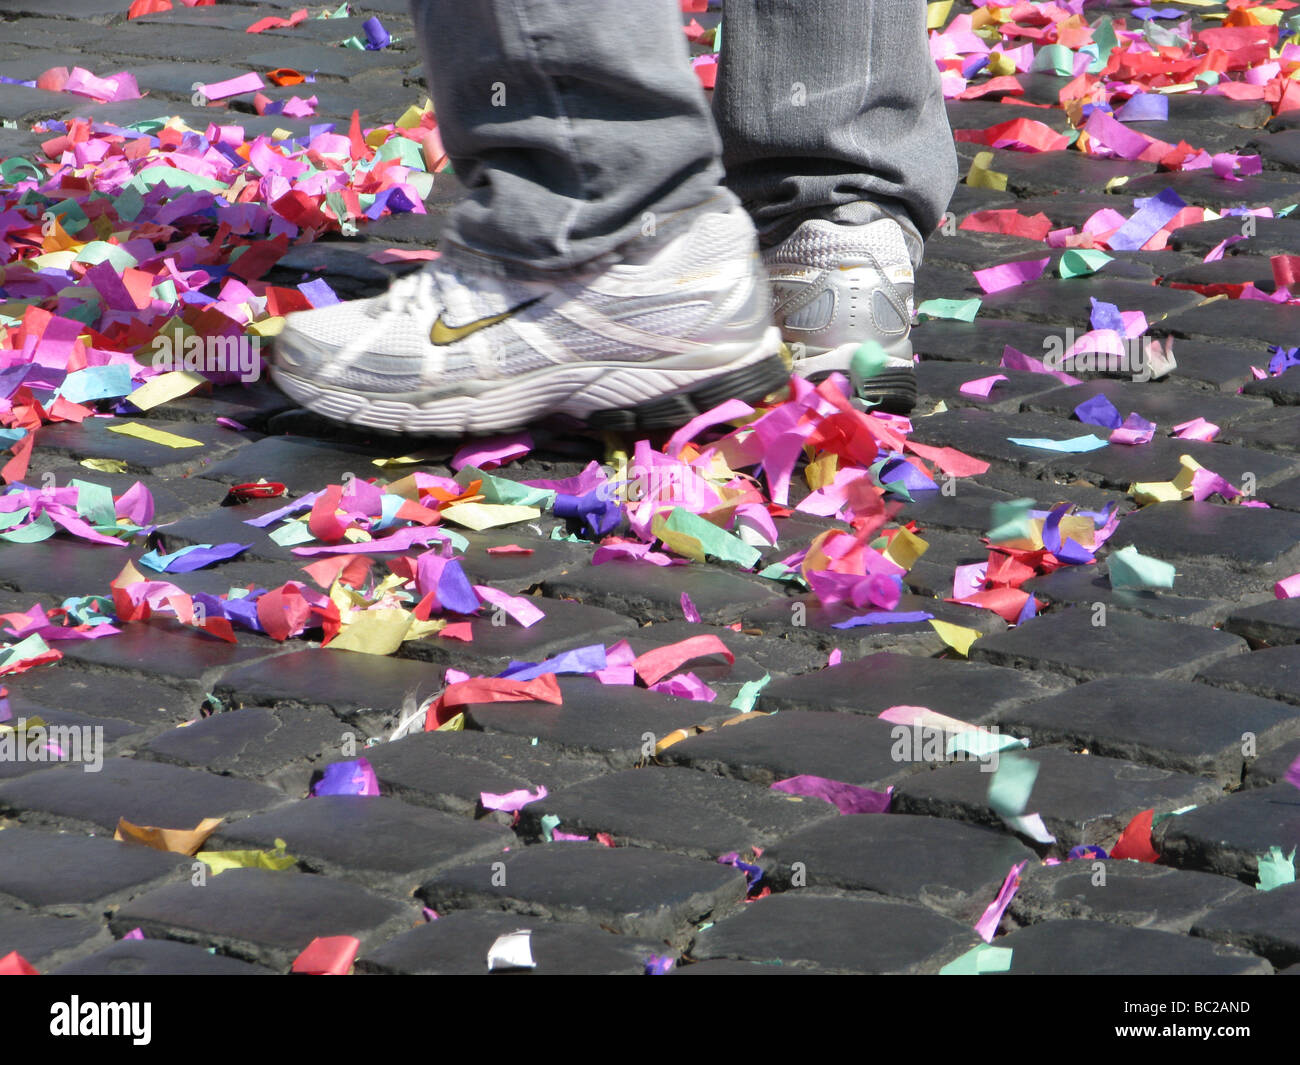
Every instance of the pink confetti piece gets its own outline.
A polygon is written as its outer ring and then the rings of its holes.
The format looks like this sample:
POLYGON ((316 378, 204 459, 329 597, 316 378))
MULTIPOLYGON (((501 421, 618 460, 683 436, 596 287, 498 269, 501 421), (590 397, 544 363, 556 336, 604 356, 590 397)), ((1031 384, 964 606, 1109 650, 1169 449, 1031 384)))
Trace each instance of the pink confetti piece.
POLYGON ((962 384, 959 389, 960 394, 981 398, 987 398, 997 383, 1001 381, 1008 381, 1007 375, 997 374, 968 381, 962 384))
POLYGON ((1277 582, 1274 587, 1275 598, 1284 599, 1300 598, 1300 572, 1277 582))
POLYGON ((529 628, 545 617, 545 613, 529 598, 512 596, 492 587, 474 585, 474 590, 484 601, 499 608, 525 628, 529 628))
POLYGON ((525 431, 505 436, 473 441, 462 446, 451 459, 450 465, 455 472, 468 465, 487 471, 529 454, 534 447, 531 435, 525 431))
POLYGON ((834 648, 828 656, 827 667, 829 668, 840 664, 842 660, 842 652, 840 648, 834 648))
POLYGON ((986 294, 991 294, 1015 287, 1042 276, 1050 262, 1050 257, 1041 259, 1021 261, 973 271, 975 279, 986 294))
POLYGON ((1083 383, 1080 379, 1062 371, 1049 369, 1042 361, 1027 355, 1006 344, 1000 363, 1000 368, 1005 368, 1049 375, 1067 384, 1078 384, 1083 383))
POLYGON ((440 252, 426 249, 411 249, 389 248, 370 253, 366 258, 379 263, 389 263, 419 261, 434 261, 440 257, 440 252))
POLYGON ((234 78, 200 86, 200 92, 210 100, 220 100, 232 96, 261 90, 266 87, 261 77, 255 72, 251 72, 234 78))
POLYGON ((497 810, 507 812, 514 812, 522 809, 525 805, 545 798, 548 794, 547 788, 543 785, 539 785, 535 793, 525 789, 519 789, 506 793, 501 794, 480 792, 480 802, 485 810, 497 810))
POLYGON ((1209 442, 1213 440, 1220 430, 1219 426, 1209 422, 1203 418, 1199 417, 1192 420, 1182 423, 1173 427, 1172 433, 1175 438, 1186 439, 1209 442))
POLYGON ((1021 875, 1029 862, 1025 860, 1012 867, 1004 881, 997 896, 974 926, 974 930, 986 942, 992 942, 1003 914, 1013 898, 1018 888, 1021 875))
POLYGON ((683 592, 681 596, 681 607, 686 621, 692 623, 701 623, 701 616, 687 592, 683 592))

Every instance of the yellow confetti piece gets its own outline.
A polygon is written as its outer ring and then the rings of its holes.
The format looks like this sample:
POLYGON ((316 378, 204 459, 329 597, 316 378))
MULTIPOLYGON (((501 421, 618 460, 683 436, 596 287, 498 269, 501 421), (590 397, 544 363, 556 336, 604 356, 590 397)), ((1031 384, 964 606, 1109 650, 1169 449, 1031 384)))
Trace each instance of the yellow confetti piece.
POLYGON ((705 551, 702 543, 697 537, 668 527, 666 515, 657 514, 652 521, 652 532, 654 536, 663 541, 664 545, 673 552, 697 562, 704 563, 706 559, 705 551))
POLYGON ((405 129, 410 129, 420 125, 423 117, 427 112, 428 108, 422 108, 412 104, 394 123, 397 127, 405 129))
POLYGON ((371 462, 379 468, 390 468, 436 461, 446 456, 446 449, 429 448, 406 455, 397 457, 375 459, 371 462))
POLYGON ((937 0, 937 2, 928 3, 926 8, 927 30, 941 29, 945 24, 951 11, 953 0, 937 0))
POLYGON ((292 138, 293 134, 292 131, 286 130, 278 127, 270 133, 273 140, 286 140, 292 138))
POLYGON ((197 440, 160 430, 133 422, 128 422, 123 424, 108 426, 108 430, 117 433, 176 449, 204 446, 202 442, 197 440))
POLYGON ((1006 174, 993 171, 989 169, 994 159, 994 155, 990 150, 977 154, 966 177, 966 185, 973 187, 981 187, 1002 191, 1006 191, 1008 179, 1006 174))
POLYGON ((207 383, 207 379, 198 374, 187 371, 171 371, 151 379, 125 397, 140 410, 149 410, 161 404, 182 396, 207 383))
POLYGON ((434 731, 442 731, 455 732, 464 731, 465 721, 465 716, 463 712, 458 713, 436 728, 434 731))
POLYGON ((283 330, 285 323, 285 316, 274 316, 250 323, 247 328, 251 332, 260 337, 270 337, 278 335, 283 330))
POLYGON ((900 528, 890 541, 889 545, 883 553, 885 557, 906 570, 910 570, 918 559, 928 550, 929 545, 925 540, 905 529, 900 528))
POLYGON ((833 482, 837 471, 838 457, 835 453, 827 453, 805 466, 804 475, 810 489, 816 491, 833 482))
POLYGON ((126 461, 115 459, 95 458, 81 460, 79 464, 84 467, 106 473, 125 473, 127 469, 126 461))
POLYGON ((1009 76, 1016 74, 1016 67, 1013 59, 999 52, 992 52, 989 56, 988 72, 995 76, 1009 76))
POLYGON ((440 513, 444 519, 475 531, 521 522, 536 520, 542 515, 539 508, 513 504, 459 503, 442 509, 440 513))
POLYGON ((329 649, 348 650, 377 655, 389 655, 401 646, 414 618, 410 612, 399 608, 378 608, 352 613, 350 623, 345 625, 342 631, 329 645, 329 649))
POLYGON ((368 146, 374 148, 379 148, 388 140, 391 135, 389 131, 382 129, 375 129, 365 136, 365 141, 368 146))
POLYGON ((968 657, 970 648, 974 641, 982 635, 976 630, 966 627, 934 619, 930 619, 929 623, 947 646, 956 651, 964 657, 968 657))
POLYGON ((274 871, 283 871, 296 864, 297 859, 286 853, 287 844, 281 839, 276 839, 274 850, 252 850, 202 851, 195 855, 198 860, 206 863, 214 876, 230 869, 239 868, 264 869, 274 871))

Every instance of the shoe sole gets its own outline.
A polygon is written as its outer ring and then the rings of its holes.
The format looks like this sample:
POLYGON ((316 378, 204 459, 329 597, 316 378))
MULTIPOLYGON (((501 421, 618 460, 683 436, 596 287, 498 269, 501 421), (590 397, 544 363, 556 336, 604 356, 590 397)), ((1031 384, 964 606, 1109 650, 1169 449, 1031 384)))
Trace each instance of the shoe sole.
POLYGON ((656 363, 643 364, 578 362, 549 368, 507 381, 473 394, 399 397, 343 390, 301 378, 272 363, 271 378, 284 393, 305 408, 337 421, 400 434, 456 437, 516 429, 556 413, 570 414, 599 429, 624 430, 674 429, 729 398, 753 404, 788 384, 789 373, 779 354, 779 332, 772 327, 759 344, 726 363, 708 368, 675 368, 656 363))
MULTIPOLYGON (((915 408, 918 396, 915 372, 912 363, 912 347, 909 336, 903 338, 884 348, 886 356, 898 365, 887 366, 884 370, 861 383, 857 391, 859 397, 874 404, 876 409, 895 414, 907 415, 915 408)), ((794 372, 810 380, 818 380, 833 372, 840 372, 849 375, 852 357, 861 344, 851 343, 801 358, 794 365, 794 372)))

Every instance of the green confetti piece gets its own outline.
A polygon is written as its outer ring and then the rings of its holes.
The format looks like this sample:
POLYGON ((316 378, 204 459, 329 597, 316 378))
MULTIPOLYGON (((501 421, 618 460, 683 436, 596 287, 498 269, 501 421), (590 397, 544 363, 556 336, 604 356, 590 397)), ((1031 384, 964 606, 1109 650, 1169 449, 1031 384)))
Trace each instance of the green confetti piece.
POLYGON ((855 384, 872 378, 883 372, 888 363, 888 356, 884 349, 877 341, 869 340, 857 347, 850 360, 850 374, 855 384))
POLYGON ((789 570, 783 563, 775 562, 758 572, 758 576, 768 579, 803 584, 805 583, 797 570, 789 570))
POLYGON ((223 183, 165 165, 160 165, 147 168, 139 172, 126 187, 143 192, 162 186, 175 190, 181 190, 193 192, 203 191, 221 193, 227 191, 227 186, 223 183))
POLYGON ((314 541, 315 539, 306 522, 294 519, 271 531, 268 535, 271 540, 282 547, 290 547, 314 541))
POLYGON ((1050 44, 1039 47, 1030 69, 1031 72, 1045 72, 1054 74, 1061 77, 1073 77, 1074 53, 1068 48, 1059 44, 1050 44))
POLYGON ((16 663, 48 653, 50 649, 43 639, 39 635, 33 634, 8 648, 3 659, 0 659, 0 669, 7 668, 16 663))
POLYGON ((1113 26, 1112 19, 1107 16, 1100 19, 1093 29, 1093 42, 1097 50, 1097 58, 1094 64, 1090 64, 1089 71, 1094 73, 1104 67, 1108 61, 1111 53, 1118 43, 1118 38, 1113 26))
POLYGON ((697 539, 706 555, 725 561, 731 562, 749 570, 761 560, 761 553, 755 548, 703 518, 681 507, 676 507, 670 514, 666 524, 669 530, 686 534, 697 539))
POLYGON ((113 201, 113 206, 119 218, 125 222, 131 222, 135 220, 143 209, 143 199, 139 190, 126 186, 123 190, 113 201))
POLYGON ((1012 753, 1000 757, 997 771, 993 775, 988 791, 988 803, 1001 817, 1019 817, 1025 810, 1039 770, 1038 764, 1026 757, 1012 753))
POLYGON ((1110 554, 1108 564, 1110 581, 1112 589, 1145 589, 1150 588, 1171 589, 1174 584, 1176 569, 1173 564, 1142 555, 1132 544, 1110 554))
POLYGON ((1025 539, 1032 539, 1032 531, 1029 518, 1029 511, 1035 507, 1035 499, 1024 498, 1011 501, 993 503, 991 508, 993 528, 986 534, 991 543, 995 543, 1025 539))
POLYGON ((540 821, 543 837, 546 842, 553 842, 553 832, 561 824, 561 818, 554 815, 548 814, 542 816, 540 821))
POLYGON ((730 704, 730 708, 746 713, 752 712, 761 691, 771 680, 770 673, 766 673, 761 679, 758 679, 744 683, 736 696, 730 704))
POLYGON ((484 495, 484 502, 491 504, 522 505, 549 509, 553 504, 557 493, 553 490, 525 485, 506 478, 498 477, 472 466, 465 466, 456 474, 455 482, 465 489, 475 480, 481 480, 480 492, 484 495))
POLYGON ((0 162, 0 179, 6 184, 12 185, 22 181, 45 181, 45 174, 37 165, 29 160, 15 157, 0 162))
POLYGON ((980 944, 940 969, 939 975, 977 975, 1009 971, 1012 963, 1013 948, 997 947, 986 944, 980 944))
POLYGON ((75 201, 68 199, 52 205, 47 210, 57 218, 64 230, 70 233, 78 232, 88 224, 89 220, 80 206, 75 201))
POLYGON ((1070 249, 1063 253, 1058 264, 1058 273, 1061 278, 1066 279, 1091 275, 1107 263, 1113 261, 1112 257, 1101 251, 1089 249, 1070 249))
POLYGON ((376 153, 377 160, 382 161, 398 160, 401 165, 420 171, 425 171, 425 164, 421 148, 415 141, 403 136, 392 136, 379 147, 376 153))
POLYGON ((69 485, 78 489, 76 508, 78 515, 93 525, 106 525, 116 527, 116 515, 112 492, 109 487, 73 478, 69 485))
POLYGON ((948 738, 946 754, 951 755, 961 752, 972 758, 983 759, 995 753, 1011 749, 1023 750, 1028 742, 1006 734, 979 730, 973 730, 953 734, 948 738))
POLYGON ((722 21, 720 20, 716 26, 713 47, 713 51, 715 54, 720 53, 722 38, 722 21))
POLYGON ((356 35, 347 39, 342 42, 343 47, 355 50, 364 51, 366 46, 356 35))
POLYGON ((21 524, 26 518, 30 512, 30 508, 25 507, 10 513, 0 513, 0 531, 10 529, 21 524))
POLYGON ((117 270, 121 270, 138 265, 138 260, 119 245, 114 245, 104 241, 90 241, 77 255, 75 261, 92 265, 107 261, 117 270))
POLYGON ((1296 873, 1294 862, 1297 848, 1293 848, 1289 856, 1284 857, 1280 846, 1271 846, 1268 855, 1258 859, 1259 877, 1258 890, 1269 891, 1281 886, 1296 882, 1296 873))
POLYGON ((22 527, 5 532, 0 532, 0 539, 15 543, 32 543, 45 540, 53 536, 56 530, 53 522, 47 514, 42 513, 32 522, 22 527))
POLYGON ((924 301, 917 309, 917 315, 932 318, 973 322, 982 305, 982 300, 978 298, 964 300, 944 299, 932 299, 924 301))

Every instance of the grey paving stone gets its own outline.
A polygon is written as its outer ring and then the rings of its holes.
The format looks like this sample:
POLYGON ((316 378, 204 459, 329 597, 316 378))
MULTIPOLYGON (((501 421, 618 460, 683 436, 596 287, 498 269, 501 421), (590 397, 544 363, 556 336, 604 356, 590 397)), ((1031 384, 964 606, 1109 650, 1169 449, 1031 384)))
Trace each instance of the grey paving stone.
POLYGON ((779 713, 750 715, 747 720, 675 743, 657 756, 658 761, 767 786, 779 780, 806 774, 880 790, 890 781, 913 770, 911 763, 901 763, 893 757, 898 727, 852 713, 823 713, 799 710, 783 710, 779 713))
POLYGON ((396 50, 363 51, 315 44, 302 44, 287 47, 277 40, 276 47, 256 50, 246 56, 247 61, 254 66, 270 69, 285 66, 318 76, 348 78, 374 70, 399 68, 411 62, 409 54, 396 50))
POLYGON ((1067 682, 1051 675, 1026 673, 969 662, 930 659, 884 651, 858 660, 848 661, 803 678, 775 679, 762 691, 762 706, 764 710, 837 710, 874 716, 896 705, 920 705, 962 720, 980 723, 1013 706, 1038 699, 1067 687, 1067 682))
MULTIPOLYGON (((1035 598, 1053 605, 1076 606, 1091 610, 1097 602, 1104 604, 1107 610, 1125 611, 1167 621, 1198 625, 1210 625, 1220 623, 1230 608, 1223 603, 1207 598, 1195 598, 1162 590, 1112 589, 1107 567, 1104 563, 1096 566, 1065 566, 1048 575, 1029 579, 1022 585, 1022 589, 1033 594, 1035 598)), ((1216 571, 1220 576, 1215 591, 1228 595, 1230 583, 1221 579, 1222 571, 1216 571)), ((1175 589, 1181 591, 1187 571, 1179 570, 1175 578, 1175 589)))
MULTIPOLYGON (((993 945, 1013 950, 1009 975, 1180 975, 1191 976, 1268 975, 1273 968, 1262 958, 1168 932, 1124 927, 1094 920, 1044 921, 996 939, 993 945)), ((1134 1019, 1152 1019, 1148 1014, 1134 1014, 1134 1019)))
POLYGON ((1007 369, 996 370, 1008 380, 997 382, 987 397, 971 396, 960 392, 962 384, 993 375, 988 367, 958 362, 949 362, 936 359, 924 359, 916 367, 918 392, 922 400, 934 402, 941 400, 951 409, 969 407, 1015 413, 1020 410, 1021 404, 1033 397, 1054 391, 1059 385, 1058 380, 1045 375, 1007 369))
POLYGON ((164 732, 142 746, 137 756, 173 764, 206 769, 212 772, 272 784, 294 797, 305 797, 313 773, 323 765, 338 758, 347 740, 347 729, 326 709, 302 707, 249 707, 237 711, 214 714, 187 725, 164 732))
POLYGON ((1007 345, 1036 358, 1043 358, 1047 351, 1046 342, 1059 335, 1060 329, 1042 324, 980 318, 977 322, 942 320, 921 321, 912 335, 914 351, 926 359, 939 359, 997 367, 1007 345))
POLYGON ((111 742, 143 729, 147 734, 175 726, 196 716, 202 701, 201 695, 146 679, 115 677, 109 681, 102 675, 73 668, 62 663, 56 663, 6 680, 13 715, 42 716, 53 722, 52 713, 77 715, 86 722, 104 718, 105 740, 111 742))
MULTIPOLYGON (((1172 351, 1178 364, 1174 373, 1178 379, 1187 384, 1234 393, 1252 379, 1251 366, 1265 366, 1268 356, 1257 351, 1234 346, 1226 341, 1212 342, 1180 338, 1172 340, 1172 351)), ((1149 335, 1159 337, 1168 326, 1162 323, 1149 335)))
POLYGON ((1300 451, 1300 409, 1293 407, 1285 407, 1268 411, 1247 422, 1235 427, 1224 435, 1225 442, 1238 443, 1255 449, 1291 453, 1300 451))
POLYGON ((739 908, 746 893, 745 876, 732 867, 644 849, 628 847, 607 848, 598 843, 560 842, 515 850, 496 863, 479 862, 448 871, 424 884, 416 894, 438 912, 475 908, 591 924, 620 934, 666 941, 673 946, 683 946, 690 937, 690 929, 707 919, 718 919, 739 908))
POLYGON ((111 939, 101 922, 72 917, 64 917, 18 912, 0 914, 0 949, 6 954, 15 950, 40 971, 47 972, 62 961, 88 949, 107 944, 111 939))
POLYGON ((658 567, 640 563, 615 561, 598 566, 580 565, 546 580, 542 587, 547 596, 574 598, 586 604, 602 607, 642 622, 678 620, 682 617, 681 597, 684 592, 689 594, 704 621, 726 623, 737 621, 746 611, 782 600, 783 596, 776 585, 741 576, 726 569, 702 569, 694 566, 658 567))
MULTIPOLYGON (((944 652, 946 645, 928 620, 868 625, 839 629, 834 625, 874 610, 870 607, 860 609, 840 603, 830 608, 822 607, 814 595, 807 594, 748 611, 742 621, 747 629, 756 629, 766 635, 781 637, 813 646, 826 653, 839 648, 845 657, 856 658, 886 650, 896 650, 909 655, 930 656, 944 652)), ((895 610, 900 613, 923 611, 939 620, 975 629, 983 634, 1005 631, 1006 623, 994 613, 933 598, 904 593, 895 610)))
POLYGON ((597 643, 612 645, 636 630, 635 622, 610 610, 552 598, 532 599, 546 616, 528 629, 511 620, 502 625, 493 624, 493 612, 459 620, 468 621, 473 639, 469 642, 443 638, 437 634, 404 644, 399 654, 439 667, 434 673, 441 679, 441 667, 452 666, 466 672, 496 675, 514 662, 540 662, 572 649, 597 643))
MULTIPOLYGON (((1293 254, 1300 236, 1300 221, 1289 218, 1256 218, 1256 234, 1235 247, 1239 254, 1246 251, 1253 255, 1293 254)), ((1242 235, 1242 223, 1239 218, 1228 217, 1217 220, 1179 228, 1171 235, 1170 248, 1203 256, 1227 237, 1242 235)))
POLYGON ((1033 852, 1010 835, 945 819, 889 813, 836 816, 788 837, 764 852, 759 861, 774 890, 789 888, 797 875, 807 888, 835 891, 857 891, 921 903, 956 919, 973 922, 992 901, 1011 867, 1021 860, 1035 860, 1033 852))
POLYGON ((207 850, 271 849, 280 837, 306 871, 404 893, 424 879, 449 866, 499 854, 516 840, 509 830, 493 824, 477 823, 381 796, 322 796, 309 798, 218 829, 208 841, 207 850))
POLYGON ((1294 477, 1279 482, 1273 485, 1265 486, 1259 490, 1258 496, 1261 501, 1267 502, 1270 506, 1290 511, 1300 511, 1300 477, 1294 477))
POLYGON ((143 674, 168 681, 211 683, 226 670, 280 653, 281 646, 258 634, 241 631, 235 644, 167 617, 160 616, 122 626, 119 634, 103 639, 66 642, 61 648, 67 661, 82 668, 106 670, 114 673, 143 674))
MULTIPOLYGON (((1009 191, 1023 197, 1076 193, 1093 194, 1116 177, 1127 177, 1131 179, 1125 187, 1126 191, 1152 172, 1153 167, 1146 163, 1116 159, 1100 159, 1091 157, 1069 158, 1062 152, 1023 153, 1002 149, 993 149, 994 159, 989 169, 1007 174, 1009 191)), ((980 146, 972 146, 978 151, 988 150, 980 146)))
POLYGON ((1214 907, 1246 895, 1251 889, 1226 877, 1125 860, 1098 862, 1085 858, 1051 866, 1030 864, 1022 875, 1020 885, 1007 911, 1011 921, 1025 926, 1051 920, 1084 919, 1185 934, 1197 920, 1214 907))
MULTIPOLYGON (((347 472, 366 480, 382 472, 372 464, 375 458, 393 458, 393 449, 401 450, 401 446, 395 442, 367 447, 340 444, 332 437, 328 440, 314 440, 295 437, 271 436, 246 446, 233 455, 221 456, 202 469, 201 476, 226 484, 245 483, 263 478, 285 484, 290 498, 318 490, 329 484, 339 484, 347 472)), ((421 464, 404 469, 403 474, 420 469, 446 473, 427 464, 421 464)))
MULTIPOLYGON (((1024 402, 1024 409, 1069 416, 1080 403, 1102 394, 1113 403, 1124 418, 1132 411, 1157 424, 1159 433, 1166 433, 1175 425, 1200 417, 1222 426, 1241 420, 1249 420, 1270 408, 1261 401, 1251 401, 1239 396, 1217 395, 1179 386, 1169 380, 1141 383, 1132 381, 1092 380, 1079 385, 1067 386, 1030 396, 1024 402)), ((1105 429, 1096 429, 1099 435, 1106 437, 1105 429)))
POLYGON ((534 792, 542 785, 552 792, 598 775, 602 769, 591 762, 558 754, 549 745, 535 744, 530 738, 461 730, 454 732, 418 732, 387 743, 380 743, 361 752, 374 768, 381 793, 414 805, 425 806, 462 817, 474 817, 480 810, 481 793, 504 794, 521 788, 534 792))
MULTIPOLYGON (((301 580, 310 584, 312 580, 302 572, 302 567, 315 559, 293 555, 291 547, 281 546, 269 537, 279 521, 264 529, 246 523, 250 520, 287 505, 285 497, 229 506, 215 505, 163 526, 158 530, 168 548, 174 550, 189 544, 208 544, 237 542, 249 546, 239 557, 239 565, 269 561, 275 561, 284 571, 277 584, 289 579, 301 580)), ((206 571, 195 571, 190 574, 168 575, 174 584, 206 571)), ((218 566, 209 572, 218 573, 226 566, 218 566)))
POLYGON ((79 828, 97 826, 112 833, 120 817, 138 825, 191 829, 207 816, 232 818, 258 811, 286 801, 282 793, 264 786, 195 770, 130 759, 107 758, 100 773, 85 773, 73 765, 0 783, 0 811, 26 824, 79 828))
POLYGON ((1228 901, 1200 918, 1192 929, 1192 934, 1266 957, 1275 966, 1280 969, 1300 961, 1300 884, 1292 883, 1266 891, 1254 891, 1228 901))
POLYGON ((1201 869, 1237 878, 1252 886, 1258 882, 1258 857, 1268 854, 1271 846, 1281 846, 1285 855, 1300 844, 1300 791, 1284 781, 1269 786, 1246 790, 1157 825, 1153 833, 1157 849, 1165 862, 1182 868, 1201 869))
MULTIPOLYGON (((37 8, 35 0, 18 0, 6 6, 6 14, 22 14, 23 17, 0 22, 0 42, 11 43, 43 48, 53 46, 74 48, 99 39, 103 32, 103 27, 88 19, 83 21, 46 17, 34 10, 21 12, 22 7, 37 8)), ((101 6, 107 14, 110 0, 103 0, 101 6)), ((48 8, 43 14, 56 13, 48 8)), ((112 9, 115 14, 120 9, 115 5, 112 9)), ((66 4, 75 0, 60 0, 66 4)))
POLYGON ((368 735, 396 727, 408 696, 419 703, 442 687, 442 674, 425 663, 328 648, 306 648, 227 671, 213 690, 230 707, 248 706, 305 707, 328 710, 345 723, 368 735))
POLYGON ((10 724, 17 728, 33 727, 0 762, 0 779, 10 779, 42 771, 62 768, 81 773, 94 773, 101 760, 130 750, 142 737, 144 729, 115 719, 94 717, 79 713, 51 709, 24 703, 11 705, 14 720, 10 724), (38 726, 35 719, 39 720, 47 730, 44 734, 34 731, 38 726), (48 746, 50 740, 62 751, 62 755, 48 746), (48 730, 61 729, 57 735, 48 730))
POLYGON ((141 547, 119 548, 56 536, 44 541, 28 544, 6 544, 0 555, 0 585, 13 590, 62 598, 76 596, 109 594, 109 585, 131 558, 138 558, 142 551, 141 547))
POLYGON ((525 526, 465 534, 470 544, 464 554, 457 556, 472 582, 500 588, 512 594, 526 593, 549 578, 569 569, 589 564, 592 548, 585 545, 541 539, 525 526), (513 545, 531 549, 532 554, 488 554, 488 548, 513 545))
POLYGON ((147 939, 169 939, 216 949, 221 954, 286 972, 294 959, 315 938, 350 934, 359 939, 365 951, 409 928, 418 912, 412 907, 343 881, 290 871, 233 869, 208 878, 200 887, 189 881, 160 888, 127 903, 110 918, 110 927, 117 936, 139 927, 147 939))
POLYGON ((736 960, 827 973, 913 974, 934 972, 980 942, 969 927, 922 907, 875 899, 817 895, 798 890, 767 897, 750 904, 739 914, 718 923, 698 934, 690 952, 694 959, 736 960))
POLYGON ((783 674, 807 673, 821 668, 825 662, 825 656, 805 645, 784 639, 721 627, 679 620, 655 623, 638 629, 627 637, 630 646, 639 653, 704 634, 716 635, 736 657, 736 668, 729 667, 722 655, 706 656, 694 660, 686 667, 707 682, 735 679, 743 673, 745 679, 750 679, 749 671, 755 668, 770 673, 774 679, 783 674))
POLYGON ((40 444, 47 456, 60 455, 78 462, 87 458, 111 458, 125 461, 128 471, 180 477, 195 475, 248 444, 243 434, 214 425, 188 424, 183 432, 178 432, 174 421, 150 418, 112 419, 94 418, 81 423, 62 422, 46 425, 41 429, 40 444), (173 433, 200 442, 201 447, 173 447, 110 430, 110 426, 134 425, 173 433))
POLYGON ((1300 515, 1270 509, 1229 506, 1203 502, 1186 501, 1153 504, 1124 519, 1109 543, 1114 549, 1133 544, 1139 552, 1170 561, 1215 558, 1239 570, 1261 570, 1275 565, 1291 572, 1300 565, 1300 515))
POLYGON ((986 308, 990 316, 1001 318, 1020 318, 1074 327, 1081 332, 1089 328, 1092 298, 1118 306, 1123 310, 1141 310, 1151 322, 1189 309, 1200 303, 1203 298, 1199 293, 1168 288, 1138 281, 1101 275, 1063 280, 1045 274, 1042 278, 983 296, 982 314, 986 308))
MULTIPOLYGON (((1163 324, 1177 336, 1221 340, 1257 351, 1266 358, 1269 345, 1286 344, 1300 326, 1300 309, 1256 301, 1221 300, 1214 303, 1181 313, 1163 324)), ((1252 246, 1251 250, 1260 254, 1260 247, 1252 246)))
POLYGON ((1094 611, 1077 608, 1041 615, 1007 632, 981 638, 971 646, 970 658, 1012 668, 1045 670, 1083 681, 1110 675, 1138 676, 1173 680, 1188 679, 1213 662, 1248 650, 1243 640, 1223 632, 1146 618, 1126 613, 1107 613, 1104 626, 1093 625, 1094 611))
MULTIPOLYGON (((1039 748, 1017 754, 1040 767, 1024 813, 1038 813, 1058 842, 1049 846, 1063 854, 1076 845, 1095 844, 1109 849, 1132 818, 1146 809, 1167 812, 1197 803, 1211 802, 1223 793, 1215 781, 1104 757, 1076 754, 1058 748, 1039 748)), ((988 795, 994 776, 982 763, 953 763, 908 778, 899 784, 892 808, 898 812, 949 818, 995 828, 1003 823, 989 804, 988 795)))
POLYGON ((609 774, 556 791, 521 810, 520 831, 535 842, 543 839, 542 816, 558 816, 562 832, 593 836, 600 832, 609 832, 620 845, 668 850, 707 860, 729 852, 767 846, 778 839, 825 818, 840 816, 833 806, 821 800, 773 792, 759 785, 676 768, 647 767, 609 774))
POLYGON ((516 702, 465 706, 466 727, 496 733, 536 738, 569 757, 581 757, 619 770, 642 763, 658 742, 677 730, 709 724, 734 716, 735 712, 724 706, 683 699, 631 686, 605 685, 585 676, 559 679, 563 702, 560 706, 538 702, 516 702))
POLYGON ((494 970, 503 975, 643 975, 648 958, 664 954, 664 946, 651 940, 620 935, 574 923, 527 918, 507 913, 466 911, 453 912, 403 934, 357 960, 358 974, 486 975, 488 952, 498 937, 527 927, 530 932, 530 948, 535 967, 530 969, 494 970))
POLYGON ((1136 481, 1169 481, 1179 472, 1181 456, 1188 455, 1204 466, 1220 474, 1235 485, 1240 484, 1246 472, 1252 474, 1257 485, 1267 485, 1291 476, 1296 470, 1296 459, 1289 455, 1219 443, 1191 441, 1158 436, 1147 444, 1139 446, 1112 445, 1092 452, 1076 455, 1058 455, 1050 452, 1045 472, 1059 479, 1083 478, 1102 486, 1125 491, 1136 481))
POLYGON ((1300 759, 1300 741, 1292 741, 1262 755, 1247 766, 1244 783, 1245 788, 1253 788, 1267 786, 1284 779, 1290 767, 1300 759))
POLYGON ((1275 377, 1270 377, 1260 380, 1252 380, 1244 386, 1243 391, 1247 396, 1262 396, 1279 405, 1300 405, 1300 374, 1287 372, 1275 377))
POLYGON ((1300 706, 1300 646, 1287 646, 1260 650, 1239 658, 1219 663, 1203 671, 1197 678, 1217 687, 1264 697, 1268 699, 1300 706))
POLYGON ((50 975, 69 976, 206 976, 275 975, 275 970, 213 953, 199 947, 161 939, 121 940, 111 946, 54 969, 50 975))
POLYGON ((1086 427, 1064 418, 1038 414, 1021 414, 1012 418, 987 410, 959 409, 934 415, 917 422, 910 439, 933 446, 949 446, 978 458, 1008 466, 1013 470, 1031 475, 1043 471, 1054 452, 1011 443, 1009 437, 1063 440, 1085 435, 1086 427))
POLYGON ((1294 202, 1294 183, 1282 179, 1286 175, 1253 176, 1230 182, 1219 180, 1217 176, 1199 171, 1183 171, 1171 173, 1155 173, 1133 179, 1125 185, 1125 193, 1137 198, 1157 195, 1167 188, 1171 188, 1186 202, 1216 208, 1234 206, 1260 207, 1271 206, 1276 210, 1294 202))
POLYGON ((191 858, 99 837, 29 830, 15 827, 0 832, 0 895, 34 908, 73 907, 102 909, 172 880, 190 875, 191 858))
POLYGON ((1130 760, 1179 772, 1212 776, 1228 787, 1239 784, 1249 757, 1243 753, 1247 734, 1252 735, 1255 749, 1262 754, 1300 735, 1300 713, 1272 699, 1217 690, 1205 684, 1150 679, 1137 688, 1129 678, 1113 677, 1085 683, 1049 699, 998 714, 998 721, 1007 732, 1030 738, 1035 745, 1060 744, 1106 757, 1130 760))

